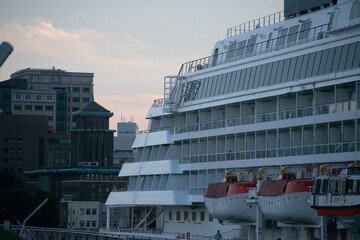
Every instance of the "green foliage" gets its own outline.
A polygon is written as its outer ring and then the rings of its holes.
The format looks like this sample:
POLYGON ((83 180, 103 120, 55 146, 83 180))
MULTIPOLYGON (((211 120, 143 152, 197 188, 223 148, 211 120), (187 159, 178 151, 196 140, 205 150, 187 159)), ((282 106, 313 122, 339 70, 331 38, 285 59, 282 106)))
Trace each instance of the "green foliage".
POLYGON ((59 200, 55 196, 48 192, 38 190, 34 195, 27 192, 23 187, 20 180, 13 174, 3 170, 0 174, 0 207, 1 205, 0 214, 0 222, 2 223, 6 220, 11 220, 13 224, 17 224, 16 219, 22 222, 48 197, 48 200, 42 208, 32 216, 26 226, 51 227, 57 227, 59 220, 59 200))
POLYGON ((2 228, 0 228, 0 239, 13 240, 20 240, 23 239, 14 234, 2 228))

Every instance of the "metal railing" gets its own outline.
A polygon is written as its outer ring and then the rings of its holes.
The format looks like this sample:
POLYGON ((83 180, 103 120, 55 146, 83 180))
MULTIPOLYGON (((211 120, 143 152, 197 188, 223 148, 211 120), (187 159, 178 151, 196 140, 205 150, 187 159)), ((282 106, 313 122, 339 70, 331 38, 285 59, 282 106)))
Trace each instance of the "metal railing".
POLYGON ((283 11, 272 14, 250 21, 235 26, 227 29, 227 38, 238 35, 242 33, 250 31, 273 24, 280 22, 284 20, 284 12, 283 11))
POLYGON ((341 112, 353 111, 356 110, 356 100, 349 100, 336 103, 332 103, 313 106, 284 110, 277 112, 262 113, 240 117, 220 120, 203 122, 200 123, 183 125, 175 127, 169 127, 155 128, 148 130, 138 131, 138 134, 142 134, 146 133, 162 131, 169 131, 173 134, 179 134, 189 132, 203 131, 207 130, 251 124, 269 122, 279 120, 283 120, 299 118, 311 116, 315 115, 329 114, 341 112))
POLYGON ((181 157, 180 163, 184 164, 197 163, 216 162, 221 161, 244 160, 260 158, 273 158, 278 157, 299 156, 317 154, 328 154, 337 153, 352 152, 360 150, 360 141, 356 142, 354 141, 352 142, 333 143, 323 144, 319 144, 302 146, 284 147, 280 148, 264 149, 259 149, 239 151, 234 152, 222 153, 205 154, 193 156, 185 156, 181 157))
POLYGON ((271 52, 290 47, 302 44, 309 42, 319 40, 328 37, 325 33, 328 32, 329 24, 325 24, 309 29, 300 31, 283 36, 268 40, 263 41, 255 44, 242 47, 219 54, 206 57, 195 60, 189 62, 183 63, 179 71, 178 75, 182 75, 193 72, 208 68, 239 60, 266 53, 271 52), (291 36, 291 38, 287 37, 291 36))

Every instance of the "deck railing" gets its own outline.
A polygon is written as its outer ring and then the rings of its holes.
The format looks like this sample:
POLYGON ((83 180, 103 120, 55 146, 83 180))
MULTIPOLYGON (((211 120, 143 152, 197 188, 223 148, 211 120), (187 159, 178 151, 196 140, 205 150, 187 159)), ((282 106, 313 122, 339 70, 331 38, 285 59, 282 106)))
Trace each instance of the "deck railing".
POLYGON ((282 11, 267 16, 250 21, 235 26, 227 29, 227 38, 238 35, 245 32, 251 31, 258 28, 267 26, 284 20, 284 12, 282 11))
MULTIPOLYGON (((227 63, 259 55, 266 53, 275 51, 294 46, 322 39, 328 37, 326 33, 329 27, 329 24, 325 24, 313 28, 300 31, 283 36, 259 42, 253 45, 249 45, 222 53, 217 55, 213 55, 188 62, 182 64, 178 75, 182 75, 193 72, 202 70, 207 68, 221 65, 227 63)), ((259 36, 261 37, 261 33, 259 36)))

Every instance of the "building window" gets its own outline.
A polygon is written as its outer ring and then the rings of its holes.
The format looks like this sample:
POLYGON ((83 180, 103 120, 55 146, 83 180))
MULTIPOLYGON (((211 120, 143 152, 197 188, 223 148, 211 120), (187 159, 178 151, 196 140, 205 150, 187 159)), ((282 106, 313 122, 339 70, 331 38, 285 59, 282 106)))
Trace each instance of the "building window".
POLYGON ((90 92, 90 88, 88 87, 83 87, 82 91, 85 93, 89 93, 90 92))
POLYGON ((47 100, 52 100, 52 96, 48 95, 47 96, 47 100))
POLYGON ((83 97, 83 102, 90 102, 90 99, 87 97, 83 97))
POLYGON ((20 105, 14 105, 14 110, 22 110, 22 106, 20 105))
POLYGON ((41 95, 36 95, 36 100, 41 100, 41 95))
POLYGON ((184 213, 184 220, 185 222, 188 218, 188 212, 186 210, 184 213))
POLYGON ((42 105, 35 105, 35 111, 42 111, 43 108, 42 105))
POLYGON ((92 221, 92 227, 96 227, 96 221, 92 221))
POLYGON ((17 151, 18 153, 22 153, 24 151, 20 148, 18 148, 17 151))
POLYGON ((45 110, 49 111, 53 111, 53 106, 49 105, 47 106, 45 106, 45 110))
POLYGON ((84 226, 84 221, 82 221, 84 220, 80 221, 80 227, 83 228, 84 226))
POLYGON ((30 95, 28 94, 26 94, 25 98, 26 96, 26 100, 30 100, 30 95))
POLYGON ((80 87, 73 87, 73 92, 80 92, 80 87))
POLYGON ((8 162, 8 158, 3 158, 3 162, 6 163, 8 162))
POLYGON ((84 215, 85 213, 85 209, 84 208, 80 208, 80 215, 84 215))
POLYGON ((169 213, 168 217, 169 221, 172 221, 173 219, 173 212, 171 211, 169 211, 169 213))
POLYGON ((48 116, 48 121, 53 121, 53 116, 48 116))
POLYGON ((80 98, 78 97, 73 97, 72 101, 75 102, 80 102, 80 98))
POLYGON ((10 152, 13 153, 17 152, 16 151, 15 148, 10 148, 10 152))
POLYGON ((8 153, 9 149, 8 151, 8 148, 3 148, 3 152, 6 153, 8 153))
POLYGON ((177 211, 176 214, 176 220, 179 221, 180 221, 180 211, 177 211))
POLYGON ((194 221, 195 223, 196 219, 196 212, 192 212, 192 221, 194 221))
POLYGON ((116 227, 117 225, 117 220, 114 220, 113 223, 113 227, 116 227))
POLYGON ((92 211, 92 215, 96 215, 96 211, 97 212, 95 208, 93 208, 92 211))
POLYGON ((22 143, 23 141, 23 139, 21 138, 19 138, 17 139, 18 143, 22 143))
POLYGON ((17 162, 20 163, 22 163, 22 159, 21 158, 17 158, 17 162))
POLYGON ((15 97, 15 99, 20 99, 20 94, 16 94, 15 97))
POLYGON ((91 211, 90 208, 87 208, 86 211, 86 215, 90 215, 91 211))
POLYGON ((86 227, 90 227, 90 221, 86 221, 86 227))
POLYGON ((204 221, 205 219, 205 213, 206 212, 202 211, 200 213, 200 221, 204 221))
POLYGON ((79 107, 73 107, 72 110, 72 112, 78 111, 79 109, 79 107))

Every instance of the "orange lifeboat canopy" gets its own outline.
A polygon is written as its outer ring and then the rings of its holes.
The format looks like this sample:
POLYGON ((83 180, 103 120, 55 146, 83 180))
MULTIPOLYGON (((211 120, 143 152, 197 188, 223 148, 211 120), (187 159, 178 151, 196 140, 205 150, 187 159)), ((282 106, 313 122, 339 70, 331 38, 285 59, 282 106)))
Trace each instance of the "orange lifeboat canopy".
POLYGON ((252 182, 237 182, 239 183, 234 183, 229 185, 228 188, 227 192, 227 196, 244 193, 248 193, 249 192, 249 188, 254 188, 256 187, 256 183, 252 182))

